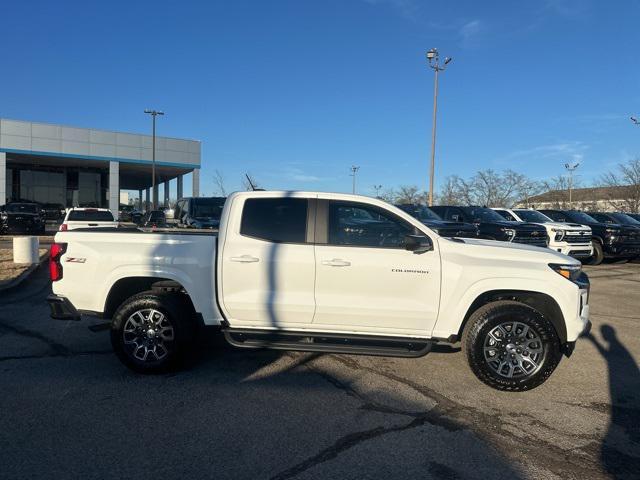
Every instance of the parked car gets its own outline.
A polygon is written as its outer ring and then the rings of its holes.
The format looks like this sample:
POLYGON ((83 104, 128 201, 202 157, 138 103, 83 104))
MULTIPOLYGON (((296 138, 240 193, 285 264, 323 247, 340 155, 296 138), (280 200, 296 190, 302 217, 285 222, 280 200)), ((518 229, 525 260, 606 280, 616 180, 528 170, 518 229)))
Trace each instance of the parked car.
POLYGON ((479 232, 477 226, 469 223, 446 221, 441 218, 427 206, 418 204, 398 204, 397 207, 413 216, 441 236, 446 237, 475 238, 479 237, 479 232))
POLYGON ((41 205, 46 220, 52 220, 57 221, 65 217, 66 211, 65 207, 61 204, 53 203, 45 203, 41 205))
POLYGON ((593 253, 593 248, 591 239, 592 235, 591 228, 577 223, 571 224, 555 222, 550 218, 540 212, 530 209, 522 209, 492 208, 508 221, 536 223, 545 227, 549 241, 548 247, 563 254, 582 259, 587 259, 591 257, 593 253))
POLYGON ((587 212, 590 216, 594 218, 598 221, 603 223, 612 224, 619 224, 627 226, 634 228, 640 228, 640 221, 625 213, 617 212, 587 212))
POLYGON ((539 247, 547 247, 548 242, 546 229, 539 225, 532 223, 519 223, 509 222, 496 212, 489 208, 473 206, 466 207, 460 206, 432 206, 431 209, 442 218, 446 220, 453 221, 471 223, 477 226, 480 238, 517 243, 522 243, 539 247))
POLYGON ((165 215, 164 211, 158 210, 155 210, 145 213, 138 225, 143 228, 163 228, 167 227, 165 215))
POLYGON ((228 199, 218 234, 186 230, 175 232, 116 231, 58 232, 51 248, 50 266, 53 294, 48 297, 52 318, 80 320, 80 313, 111 319, 111 341, 118 358, 132 370, 153 373, 177 367, 194 345, 200 325, 218 326, 229 343, 240 348, 264 348, 409 357, 425 356, 434 343, 460 341, 471 369, 480 380, 498 390, 519 391, 535 388, 550 376, 563 354, 570 355, 579 336, 589 328, 589 283, 579 261, 550 250, 512 243, 442 237, 405 212, 378 199, 346 194, 254 191, 233 193, 228 199))
POLYGON ((126 222, 139 223, 143 215, 144 214, 131 205, 125 205, 121 204, 119 208, 119 221, 126 222))
POLYGON ((186 228, 209 229, 217 229, 219 225, 223 207, 225 202, 225 197, 195 197, 181 199, 177 202, 174 214, 174 218, 178 227, 186 228))
POLYGON ((169 206, 160 206, 158 210, 162 211, 164 214, 165 220, 168 219, 174 219, 175 210, 173 207, 169 206))
POLYGON ((0 207, 0 233, 5 234, 9 233, 26 234, 41 234, 45 232, 45 222, 43 212, 38 204, 29 202, 12 202, 0 207))
POLYGON ((592 230, 592 240, 594 251, 593 255, 588 262, 594 265, 600 264, 605 258, 622 259, 628 259, 637 257, 640 253, 640 237, 635 228, 627 227, 618 223, 612 224, 602 223, 591 216, 581 211, 570 210, 541 209, 540 212, 550 217, 555 221, 565 223, 577 223, 589 226, 592 230))
POLYGON ((102 208, 81 208, 75 207, 67 210, 65 218, 59 228, 59 231, 64 231, 91 228, 117 228, 118 224, 110 210, 102 208))
POLYGON ((636 213, 626 213, 626 215, 627 215, 634 219, 638 221, 640 221, 640 214, 636 213))

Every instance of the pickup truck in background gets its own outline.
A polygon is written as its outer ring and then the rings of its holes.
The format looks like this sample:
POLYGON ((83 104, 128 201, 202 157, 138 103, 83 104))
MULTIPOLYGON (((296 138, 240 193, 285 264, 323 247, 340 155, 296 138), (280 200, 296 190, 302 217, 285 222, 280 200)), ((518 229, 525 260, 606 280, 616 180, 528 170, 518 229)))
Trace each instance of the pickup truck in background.
POLYGON ((593 255, 588 262, 593 265, 600 265, 605 258, 620 259, 620 260, 636 258, 640 254, 640 235, 638 231, 635 227, 626 226, 618 223, 604 223, 597 220, 584 212, 573 210, 566 210, 544 209, 539 211, 556 221, 564 223, 578 223, 589 226, 592 230, 593 255))
POLYGON ((117 228, 119 224, 114 217, 110 210, 99 208, 81 208, 76 207, 68 209, 62 223, 59 228, 59 231, 67 231, 88 228, 117 228))
POLYGON ((582 259, 588 259, 593 255, 592 236, 592 232, 590 227, 574 223, 563 223, 555 222, 550 218, 543 214, 535 210, 529 209, 522 209, 492 208, 508 221, 519 222, 527 222, 539 224, 547 230, 547 234, 549 241, 548 247, 563 254, 582 259))
POLYGON ((0 207, 0 234, 16 233, 37 234, 41 234, 45 232, 46 226, 46 220, 44 214, 39 205, 34 202, 12 202, 0 207))
POLYGON ((474 238, 478 238, 479 234, 478 228, 474 225, 469 223, 448 221, 442 219, 425 205, 415 204, 398 204, 397 207, 413 216, 440 236, 447 237, 474 238))
POLYGON ((589 328, 589 282, 578 261, 545 248, 496 241, 442 237, 409 214, 383 201, 355 195, 303 192, 256 192, 230 194, 223 208, 219 233, 188 230, 173 232, 146 232, 136 229, 86 229, 58 232, 51 248, 50 265, 53 294, 48 297, 52 318, 78 320, 83 313, 111 320, 111 343, 122 363, 139 372, 154 373, 178 367, 193 347, 199 327, 219 327, 229 343, 238 347, 412 357, 424 356, 435 342, 460 342, 471 369, 479 379, 494 388, 507 391, 529 390, 543 383, 555 369, 563 354, 570 355, 579 336, 589 328))
POLYGON ((539 225, 532 223, 516 223, 507 221, 500 215, 491 209, 486 207, 468 206, 470 207, 458 206, 432 206, 431 209, 442 218, 449 221, 453 221, 471 223, 477 226, 480 238, 507 242, 520 243, 541 247, 546 247, 548 244, 547 232, 545 228, 539 225))

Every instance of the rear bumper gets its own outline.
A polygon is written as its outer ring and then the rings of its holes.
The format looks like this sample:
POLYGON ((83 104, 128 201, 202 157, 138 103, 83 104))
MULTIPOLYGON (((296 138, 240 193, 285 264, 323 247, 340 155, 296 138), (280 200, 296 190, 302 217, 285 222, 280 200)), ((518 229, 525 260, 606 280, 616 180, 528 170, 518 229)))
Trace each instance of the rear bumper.
POLYGON ((80 314, 71 302, 65 297, 54 294, 51 294, 46 298, 50 308, 50 315, 52 319, 61 320, 80 320, 80 314))

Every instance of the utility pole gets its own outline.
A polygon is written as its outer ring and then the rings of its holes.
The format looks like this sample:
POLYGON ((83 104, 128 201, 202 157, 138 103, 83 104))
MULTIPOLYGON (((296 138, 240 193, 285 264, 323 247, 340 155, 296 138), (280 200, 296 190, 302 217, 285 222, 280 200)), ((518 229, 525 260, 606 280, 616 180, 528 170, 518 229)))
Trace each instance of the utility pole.
POLYGON ((381 185, 373 185, 373 188, 375 192, 375 197, 378 198, 379 198, 379 193, 383 186, 381 185))
POLYGON ((432 128, 432 136, 431 157, 429 183, 429 206, 433 205, 434 176, 435 172, 435 157, 436 135, 437 107, 438 85, 438 75, 440 71, 445 71, 447 64, 453 59, 446 56, 442 65, 439 62, 439 54, 436 48, 431 48, 426 54, 429 65, 435 72, 434 87, 433 113, 432 128))
POLYGON ((155 163, 156 137, 156 116, 160 115, 164 115, 164 112, 155 110, 145 109, 144 113, 152 115, 152 206, 151 210, 155 210, 158 202, 156 186, 155 163))
POLYGON ((349 175, 353 177, 352 182, 352 193, 355 194, 356 192, 356 175, 358 171, 361 168, 358 166, 352 165, 351 170, 351 174, 349 175))
POLYGON ((573 178, 573 172, 577 169, 580 164, 580 162, 576 162, 572 164, 567 163, 565 164, 565 168, 569 173, 569 208, 572 209, 572 200, 573 178))

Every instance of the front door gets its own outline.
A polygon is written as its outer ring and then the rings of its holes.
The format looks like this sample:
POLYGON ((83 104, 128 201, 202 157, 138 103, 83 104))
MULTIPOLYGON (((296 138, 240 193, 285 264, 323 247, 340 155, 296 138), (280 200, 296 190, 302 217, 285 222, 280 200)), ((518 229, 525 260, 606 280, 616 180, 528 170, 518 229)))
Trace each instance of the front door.
POLYGON ((405 220, 381 208, 356 202, 330 201, 319 200, 316 225, 316 312, 313 322, 315 328, 321 329, 402 335, 429 335, 434 327, 438 311, 440 282, 440 264, 438 246, 433 238, 434 250, 420 254, 416 254, 404 248, 405 235, 416 233, 415 227, 405 220))
POLYGON ((312 323, 315 307, 314 291, 315 275, 315 261, 313 244, 307 229, 308 223, 309 201, 305 198, 275 197, 257 197, 243 200, 241 221, 234 221, 228 227, 221 257, 221 301, 231 327, 250 326, 269 328, 280 328, 312 323))

